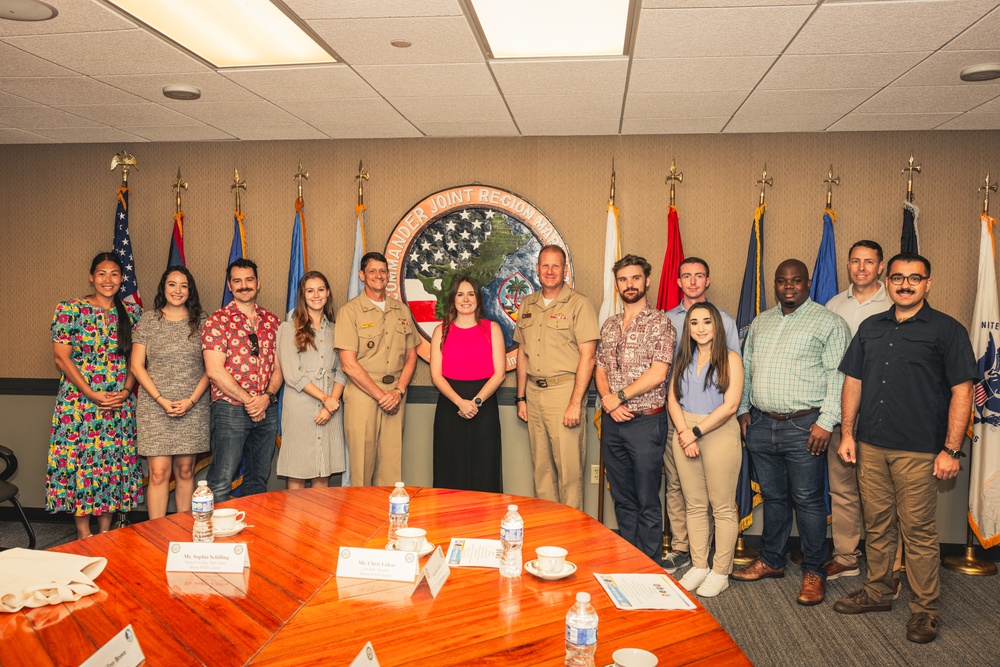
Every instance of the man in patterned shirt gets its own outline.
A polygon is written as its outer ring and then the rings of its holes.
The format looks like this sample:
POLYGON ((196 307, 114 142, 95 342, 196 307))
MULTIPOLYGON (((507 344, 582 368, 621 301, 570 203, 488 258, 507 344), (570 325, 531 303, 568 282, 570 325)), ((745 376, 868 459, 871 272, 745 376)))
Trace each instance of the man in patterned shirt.
POLYGON ((659 493, 667 425, 665 381, 673 361, 676 333, 666 314, 650 306, 646 298, 650 280, 651 266, 644 258, 628 254, 612 266, 617 289, 624 303, 624 312, 610 317, 602 327, 597 353, 595 379, 602 406, 602 449, 621 536, 659 564, 662 555, 661 522, 662 510, 659 493))
POLYGON ((783 576, 794 506, 801 543, 803 581, 797 600, 802 605, 817 605, 825 598, 826 512, 824 495, 825 455, 834 427, 840 422, 843 375, 838 368, 850 339, 848 325, 841 317, 809 299, 810 282, 807 267, 798 259, 784 260, 775 272, 775 294, 778 305, 759 315, 751 324, 744 346, 745 389, 737 414, 760 485, 764 502, 761 556, 746 568, 732 572, 733 579, 748 581, 783 576))
POLYGON ((211 382, 211 442, 213 459, 206 477, 217 502, 227 500, 241 461, 246 459, 242 488, 243 496, 265 492, 271 468, 278 425, 276 395, 282 383, 282 375, 275 358, 275 341, 280 319, 255 303, 259 288, 256 263, 241 257, 227 267, 227 283, 234 300, 208 317, 202 331, 202 346, 206 372, 211 382))

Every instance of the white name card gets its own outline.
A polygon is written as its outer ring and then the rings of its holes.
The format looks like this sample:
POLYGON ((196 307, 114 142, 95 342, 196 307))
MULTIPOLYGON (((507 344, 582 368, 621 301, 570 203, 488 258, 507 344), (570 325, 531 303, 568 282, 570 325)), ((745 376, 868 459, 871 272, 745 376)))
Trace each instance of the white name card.
POLYGON ((433 598, 435 598, 450 574, 450 570, 440 546, 438 546, 428 560, 420 574, 413 591, 414 593, 425 580, 433 598))
POLYGON ((145 659, 144 655, 131 625, 128 625, 85 661, 79 667, 138 667, 145 659))
POLYGON ((375 653, 371 642, 369 641, 355 659, 351 662, 349 667, 380 667, 380 664, 375 653))
POLYGON ((341 577, 410 582, 414 581, 418 572, 418 555, 412 552, 392 551, 381 549, 371 549, 341 546, 340 549, 336 576, 341 577))
POLYGON ((249 553, 245 543, 216 543, 170 542, 166 564, 166 572, 200 572, 241 573, 245 567, 250 567, 249 553))

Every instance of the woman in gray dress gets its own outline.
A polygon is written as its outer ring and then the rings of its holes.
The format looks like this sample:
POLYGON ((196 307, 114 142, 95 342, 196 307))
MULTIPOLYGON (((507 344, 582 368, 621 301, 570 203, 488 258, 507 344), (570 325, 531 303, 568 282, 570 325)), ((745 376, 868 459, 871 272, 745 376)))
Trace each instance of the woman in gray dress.
POLYGON ((209 401, 205 394, 209 384, 204 365, 199 332, 204 318, 195 281, 188 269, 182 266, 170 266, 162 275, 152 309, 144 312, 136 329, 131 358, 132 371, 144 391, 140 393, 136 412, 138 453, 147 458, 150 476, 147 497, 147 506, 150 519, 166 516, 172 472, 176 483, 175 504, 178 512, 190 511, 194 486, 194 470, 196 455, 209 450, 209 401))
POLYGON ((305 274, 298 284, 296 304, 289 321, 281 323, 277 336, 278 359, 285 382, 281 415, 281 445, 277 466, 277 475, 286 477, 287 489, 304 489, 310 479, 313 487, 329 486, 329 475, 346 470, 345 444, 342 413, 339 409, 347 378, 341 369, 338 356, 333 348, 334 318, 335 311, 328 280, 322 273, 312 271, 305 274))

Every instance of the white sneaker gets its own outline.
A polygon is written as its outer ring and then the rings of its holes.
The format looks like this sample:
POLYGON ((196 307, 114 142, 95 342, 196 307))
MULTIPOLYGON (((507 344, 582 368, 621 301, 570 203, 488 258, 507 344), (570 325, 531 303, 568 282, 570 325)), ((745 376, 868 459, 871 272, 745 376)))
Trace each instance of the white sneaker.
POLYGON ((691 567, 686 573, 678 582, 682 587, 689 591, 694 591, 702 584, 710 573, 709 568, 697 568, 691 567))
POLYGON ((715 597, 729 588, 729 575, 719 574, 712 571, 704 578, 703 582, 697 590, 696 594, 702 597, 715 597))

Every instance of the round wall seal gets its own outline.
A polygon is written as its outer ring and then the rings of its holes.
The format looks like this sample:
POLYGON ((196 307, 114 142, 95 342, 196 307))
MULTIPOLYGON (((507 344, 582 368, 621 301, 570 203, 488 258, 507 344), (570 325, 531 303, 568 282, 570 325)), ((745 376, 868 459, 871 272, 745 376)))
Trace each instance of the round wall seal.
POLYGON ((388 294, 408 304, 423 340, 417 350, 419 356, 429 362, 431 335, 442 319, 448 290, 454 278, 469 274, 482 283, 485 317, 498 323, 504 333, 508 372, 516 367, 516 349, 513 338, 518 308, 523 298, 541 288, 536 269, 539 250, 545 245, 558 245, 567 252, 567 284, 573 285, 572 259, 564 239, 546 215, 530 202, 509 191, 489 185, 471 184, 449 188, 430 194, 411 208, 400 220, 390 235, 384 252, 389 264, 388 294))

